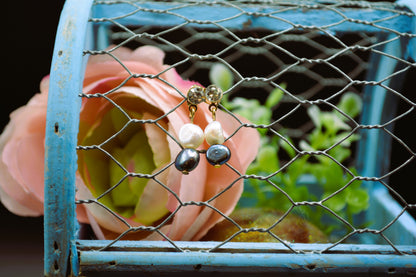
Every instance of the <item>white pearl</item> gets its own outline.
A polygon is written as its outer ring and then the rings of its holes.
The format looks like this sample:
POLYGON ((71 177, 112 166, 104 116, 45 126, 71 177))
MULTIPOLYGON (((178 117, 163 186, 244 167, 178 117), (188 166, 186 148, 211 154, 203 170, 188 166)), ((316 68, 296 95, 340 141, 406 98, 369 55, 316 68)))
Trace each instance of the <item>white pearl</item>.
POLYGON ((195 149, 201 145, 204 139, 204 134, 201 128, 197 125, 190 123, 189 123, 182 126, 179 132, 179 136, 178 137, 179 141, 184 148, 193 148, 195 149))
POLYGON ((209 145, 220 144, 222 144, 223 143, 225 139, 223 134, 223 130, 221 125, 220 122, 216 121, 213 121, 207 125, 204 131, 206 140, 209 145))

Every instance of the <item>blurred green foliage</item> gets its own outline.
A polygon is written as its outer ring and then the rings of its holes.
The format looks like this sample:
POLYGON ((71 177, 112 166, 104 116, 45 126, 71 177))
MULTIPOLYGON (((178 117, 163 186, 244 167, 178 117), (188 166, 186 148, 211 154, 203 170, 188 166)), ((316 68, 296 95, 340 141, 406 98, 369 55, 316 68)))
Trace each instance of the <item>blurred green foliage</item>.
MULTIPOLYGON (((351 132, 351 128, 348 124, 349 118, 357 117, 361 111, 362 103, 358 95, 348 92, 343 94, 339 102, 336 106, 342 113, 334 109, 330 111, 321 111, 318 106, 312 105, 307 108, 307 113, 315 126, 296 143, 287 135, 287 130, 283 128, 271 131, 273 123, 273 110, 282 100, 284 93, 280 88, 273 89, 263 104, 258 99, 248 99, 237 97, 230 99, 228 95, 223 98, 222 104, 224 108, 247 119, 252 123, 264 127, 257 129, 261 136, 261 145, 256 160, 251 164, 246 173, 252 176, 246 180, 244 193, 239 203, 239 207, 253 207, 272 208, 284 211, 294 207, 295 213, 300 214, 317 226, 328 235, 337 230, 343 228, 339 221, 327 210, 317 205, 310 205, 310 203, 319 201, 325 207, 331 210, 347 221, 353 222, 353 216, 367 210, 369 203, 369 196, 366 189, 361 186, 361 182, 352 178, 357 172, 352 166, 346 170, 341 164, 345 164, 351 156, 351 143, 359 139, 358 135, 351 132), (286 157, 286 161, 279 160, 279 153, 286 157)), ((232 72, 223 65, 217 63, 210 72, 211 81, 226 91, 233 85, 232 72)), ((281 87, 286 88, 283 83, 281 87)))

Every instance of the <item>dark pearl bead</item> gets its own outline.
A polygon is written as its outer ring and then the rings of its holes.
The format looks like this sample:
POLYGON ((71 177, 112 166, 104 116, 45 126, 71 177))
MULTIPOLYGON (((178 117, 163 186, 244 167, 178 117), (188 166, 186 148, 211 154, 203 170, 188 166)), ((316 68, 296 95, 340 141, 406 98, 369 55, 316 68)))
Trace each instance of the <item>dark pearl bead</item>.
POLYGON ((224 145, 220 144, 216 144, 209 147, 206 153, 206 157, 208 162, 212 165, 217 166, 219 166, 225 163, 230 159, 231 155, 231 153, 228 147, 224 145))
POLYGON ((197 150, 190 148, 185 148, 178 154, 175 160, 175 167, 184 174, 189 174, 189 172, 196 168, 199 162, 200 158, 199 153, 197 150))

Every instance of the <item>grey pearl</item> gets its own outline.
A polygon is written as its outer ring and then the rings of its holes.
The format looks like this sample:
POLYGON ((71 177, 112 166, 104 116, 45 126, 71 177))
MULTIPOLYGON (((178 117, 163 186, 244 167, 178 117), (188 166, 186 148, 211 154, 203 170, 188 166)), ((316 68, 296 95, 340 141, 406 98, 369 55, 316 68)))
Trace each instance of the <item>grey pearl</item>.
POLYGON ((230 159, 231 155, 231 153, 228 147, 224 145, 220 144, 216 144, 209 147, 206 153, 206 157, 208 162, 212 165, 217 166, 219 166, 225 163, 230 159))
POLYGON ((190 148, 184 148, 177 156, 175 160, 175 167, 184 174, 189 174, 189 172, 195 169, 199 162, 200 158, 199 152, 197 150, 190 148))

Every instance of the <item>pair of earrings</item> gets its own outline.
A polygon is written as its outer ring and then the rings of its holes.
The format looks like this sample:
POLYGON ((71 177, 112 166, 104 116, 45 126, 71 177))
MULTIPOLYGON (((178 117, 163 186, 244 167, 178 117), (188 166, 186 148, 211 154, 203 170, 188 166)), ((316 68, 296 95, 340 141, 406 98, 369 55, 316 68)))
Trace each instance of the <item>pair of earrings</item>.
POLYGON ((182 126, 179 132, 178 139, 183 148, 176 158, 175 161, 175 167, 184 174, 187 174, 194 169, 195 169, 198 164, 200 159, 199 152, 197 149, 203 142, 204 138, 210 146, 206 152, 207 161, 213 166, 218 167, 226 162, 230 159, 231 155, 229 148, 222 144, 225 139, 222 127, 220 122, 216 121, 216 111, 223 95, 222 89, 214 85, 210 85, 205 89, 199 86, 195 85, 189 89, 187 96, 187 101, 190 113, 189 115, 191 123, 186 124, 182 126), (204 131, 197 125, 193 123, 194 117, 197 110, 197 105, 203 102, 209 103, 209 110, 212 114, 213 121, 207 125, 204 131))

